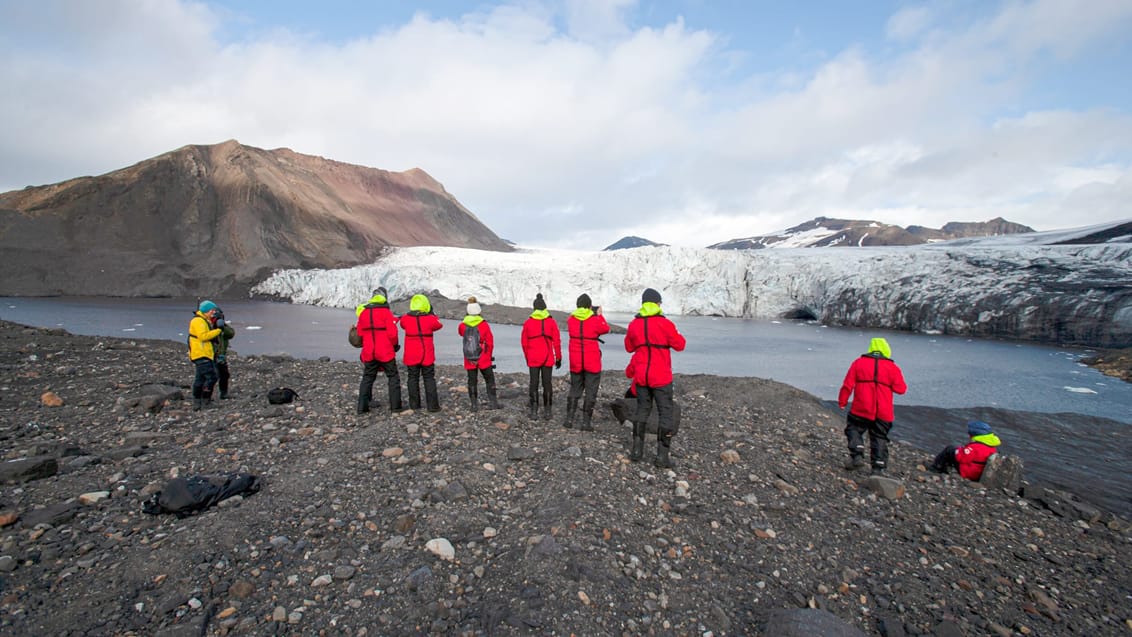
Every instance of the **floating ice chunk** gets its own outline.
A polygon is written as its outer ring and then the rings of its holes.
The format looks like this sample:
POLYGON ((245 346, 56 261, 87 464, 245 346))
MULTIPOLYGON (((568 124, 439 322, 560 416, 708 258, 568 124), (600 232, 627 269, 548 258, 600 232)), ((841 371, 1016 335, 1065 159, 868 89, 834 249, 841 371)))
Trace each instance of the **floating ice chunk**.
POLYGON ((262 326, 255 325, 251 325, 244 328, 247 330, 261 330, 262 326))
POLYGON ((1098 394, 1095 390, 1085 387, 1078 387, 1064 386, 1063 389, 1070 392, 1074 393, 1087 394, 1098 394))

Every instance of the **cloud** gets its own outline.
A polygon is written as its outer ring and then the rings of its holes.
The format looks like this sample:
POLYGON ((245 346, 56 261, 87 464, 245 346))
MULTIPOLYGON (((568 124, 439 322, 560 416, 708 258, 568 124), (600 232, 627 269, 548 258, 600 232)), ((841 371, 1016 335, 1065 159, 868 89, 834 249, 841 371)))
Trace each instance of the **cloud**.
POLYGON ((194 2, 107 0, 96 7, 84 2, 5 3, 0 9, 0 79, 10 97, 0 102, 0 190, 108 171, 183 145, 228 140, 269 148, 278 147, 391 170, 423 167, 500 235, 527 245, 601 247, 628 233, 679 245, 698 245, 785 228, 820 214, 929 225, 1002 216, 1043 229, 1064 226, 1078 203, 1105 215, 1130 216, 1116 197, 1127 198, 1132 146, 1129 114, 1104 104, 1076 111, 1054 104, 1023 107, 1027 89, 1044 71, 1046 59, 1084 60, 1132 26, 1132 7, 1126 2, 1090 2, 1087 12, 1057 0, 1005 3, 981 16, 945 15, 940 5, 904 8, 881 25, 897 50, 862 41, 806 67, 744 75, 736 61, 754 54, 732 34, 691 27, 678 16, 655 26, 636 26, 632 18, 643 8, 631 0, 499 5, 454 18, 416 17, 343 43, 273 28, 236 40, 221 35, 241 18, 194 2))

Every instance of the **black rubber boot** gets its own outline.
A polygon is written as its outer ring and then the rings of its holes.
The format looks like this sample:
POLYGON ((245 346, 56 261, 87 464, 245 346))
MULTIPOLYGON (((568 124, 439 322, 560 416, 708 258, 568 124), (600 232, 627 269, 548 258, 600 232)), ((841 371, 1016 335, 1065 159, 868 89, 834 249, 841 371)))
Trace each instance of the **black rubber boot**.
POLYGON ((846 463, 844 467, 846 470, 853 471, 865 467, 866 464, 862 453, 851 453, 849 460, 846 463))
POLYGON ((193 401, 192 411, 199 411, 202 409, 203 399, 199 398, 194 398, 193 401))
POLYGON ((671 468, 675 466, 670 457, 670 450, 672 435, 667 433, 658 433, 657 450, 656 457, 654 461, 654 465, 659 468, 671 468))
POLYGON ((870 452, 872 464, 871 474, 875 475, 883 475, 887 467, 888 453, 888 440, 872 434, 870 437, 870 452))
POLYGON ((643 458, 644 448, 644 439, 646 428, 645 423, 637 423, 633 422, 633 435, 630 456, 630 460, 635 462, 639 461, 643 458))
POLYGON ((543 420, 548 422, 552 420, 552 402, 548 395, 547 398, 544 402, 543 409, 543 420))
POLYGON ((478 387, 475 385, 469 385, 468 392, 470 401, 471 411, 475 412, 478 411, 478 387))
POLYGON ((493 382, 487 385, 488 408, 492 410, 497 410, 501 408, 497 399, 496 388, 493 382))
POLYGON ((593 412, 595 405, 588 402, 584 404, 582 411, 582 422, 580 428, 581 431, 593 431, 592 418, 593 412))
POLYGON ((572 428, 577 409, 578 401, 576 398, 567 398, 566 417, 563 426, 568 429, 572 428))

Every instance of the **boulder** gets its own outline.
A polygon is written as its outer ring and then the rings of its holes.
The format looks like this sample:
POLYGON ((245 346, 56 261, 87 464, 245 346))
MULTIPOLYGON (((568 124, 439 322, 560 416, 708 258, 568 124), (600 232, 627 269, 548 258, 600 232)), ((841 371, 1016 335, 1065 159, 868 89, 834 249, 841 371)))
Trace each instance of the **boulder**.
POLYGON ((835 615, 827 611, 819 609, 805 608, 801 609, 782 609, 773 611, 765 624, 762 634, 780 637, 811 637, 819 635, 823 637, 865 637, 865 633, 853 626, 845 622, 835 615))
POLYGON ((53 476, 58 472, 58 463, 56 459, 51 457, 37 456, 39 457, 23 458, 0 463, 0 483, 19 482, 26 482, 53 476))
POLYGON ((996 453, 988 459, 979 482, 988 489, 1003 489, 1009 493, 1016 494, 1020 491, 1023 474, 1023 460, 1019 457, 996 453))
POLYGON ((892 500, 899 499, 905 495, 905 485, 900 481, 895 479, 874 475, 869 477, 864 481, 863 485, 878 495, 887 499, 892 500))

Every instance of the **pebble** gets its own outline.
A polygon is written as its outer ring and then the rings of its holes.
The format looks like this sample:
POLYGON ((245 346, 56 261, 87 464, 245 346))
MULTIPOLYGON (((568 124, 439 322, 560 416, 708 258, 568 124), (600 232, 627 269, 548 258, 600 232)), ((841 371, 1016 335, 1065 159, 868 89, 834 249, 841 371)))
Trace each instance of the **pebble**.
POLYGON ((451 543, 445 538, 436 538, 429 540, 426 544, 426 549, 442 559, 450 561, 454 559, 455 555, 455 550, 451 543))
POLYGON ((734 464, 740 462, 740 456, 738 452, 732 449, 729 449, 722 452, 720 456, 721 461, 725 464, 734 464))
POLYGON ((328 574, 324 574, 317 577, 312 581, 311 586, 316 588, 324 586, 329 585, 333 580, 332 576, 328 574))
POLYGON ((498 533, 497 529, 489 526, 484 528, 483 533, 483 537, 488 539, 496 537, 498 533))
POLYGON ((387 458, 393 458, 401 456, 403 453, 403 449, 400 447, 390 447, 383 450, 381 456, 387 458))
POLYGON ((352 579, 356 571, 355 567, 348 565, 340 565, 334 568, 332 575, 334 580, 339 580, 339 581, 352 579))
POLYGON ((272 620, 276 622, 283 622, 287 620, 287 612, 285 608, 280 606, 276 606, 274 610, 272 616, 272 620))

